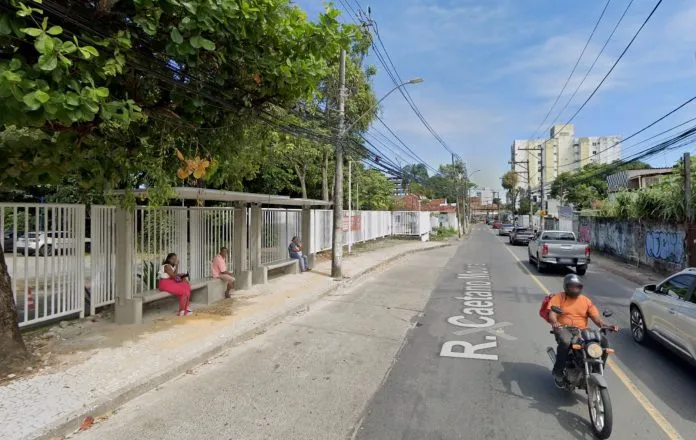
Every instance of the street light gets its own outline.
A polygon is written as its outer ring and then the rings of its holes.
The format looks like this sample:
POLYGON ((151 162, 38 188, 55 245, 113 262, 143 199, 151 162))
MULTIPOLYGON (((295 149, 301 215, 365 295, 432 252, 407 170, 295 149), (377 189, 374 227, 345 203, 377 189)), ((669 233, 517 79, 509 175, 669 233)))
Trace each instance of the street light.
MULTIPOLYGON (((397 90, 407 85, 412 85, 421 83, 425 80, 419 77, 413 78, 408 81, 397 85, 388 92, 366 111, 357 118, 347 127, 343 128, 343 109, 345 96, 344 91, 344 65, 342 61, 341 79, 341 85, 339 93, 339 130, 337 143, 336 166, 334 192, 333 230, 332 259, 331 276, 338 279, 342 279, 343 233, 342 235, 343 207, 343 141, 346 134, 363 118, 379 106, 379 104, 397 90)), ((352 222, 352 208, 349 224, 349 233, 351 232, 352 222)), ((344 56, 342 51, 342 60, 344 56)))
POLYGON ((349 133, 352 128, 364 117, 372 112, 383 101, 388 97, 394 92, 404 86, 409 85, 413 85, 418 84, 424 82, 424 79, 420 77, 416 77, 398 85, 393 88, 381 98, 377 102, 361 115, 346 128, 345 127, 344 133, 349 133))

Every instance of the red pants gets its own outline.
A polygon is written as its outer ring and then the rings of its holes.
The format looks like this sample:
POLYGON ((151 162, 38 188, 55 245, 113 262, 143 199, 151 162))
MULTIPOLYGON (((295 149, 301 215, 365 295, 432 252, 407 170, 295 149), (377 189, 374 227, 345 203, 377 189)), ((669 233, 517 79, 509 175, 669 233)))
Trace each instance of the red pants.
POLYGON ((182 281, 177 283, 174 279, 168 278, 159 280, 159 290, 166 292, 179 297, 179 312, 186 311, 189 305, 191 293, 191 288, 188 281, 182 281))

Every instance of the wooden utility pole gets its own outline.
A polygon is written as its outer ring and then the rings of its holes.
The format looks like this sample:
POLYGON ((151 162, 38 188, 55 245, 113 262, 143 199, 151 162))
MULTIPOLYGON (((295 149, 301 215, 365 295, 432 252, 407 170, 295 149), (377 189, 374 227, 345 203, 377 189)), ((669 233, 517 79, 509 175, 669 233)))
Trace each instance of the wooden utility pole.
POLYGON ((340 56, 339 79, 339 88, 338 137, 336 145, 335 181, 333 203, 333 228, 332 259, 331 276, 338 279, 342 278, 343 236, 343 144, 345 133, 345 50, 341 50, 340 56))

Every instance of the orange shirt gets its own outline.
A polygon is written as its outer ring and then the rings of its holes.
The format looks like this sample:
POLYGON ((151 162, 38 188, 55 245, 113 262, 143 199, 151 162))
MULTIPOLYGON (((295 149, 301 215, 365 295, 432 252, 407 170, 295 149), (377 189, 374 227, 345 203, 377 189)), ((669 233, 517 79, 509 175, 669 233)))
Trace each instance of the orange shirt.
POLYGON ((572 298, 562 293, 558 293, 552 297, 548 305, 549 311, 553 305, 559 307, 565 312, 558 316, 558 322, 562 325, 574 326, 581 329, 588 329, 588 317, 598 317, 599 313, 597 309, 593 304, 589 297, 581 294, 576 298, 572 298))

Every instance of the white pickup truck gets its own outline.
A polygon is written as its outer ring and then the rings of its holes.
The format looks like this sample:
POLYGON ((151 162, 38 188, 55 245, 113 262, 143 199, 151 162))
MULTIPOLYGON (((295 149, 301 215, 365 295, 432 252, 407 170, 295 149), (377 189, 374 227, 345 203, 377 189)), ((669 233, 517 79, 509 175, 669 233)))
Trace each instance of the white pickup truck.
POLYGON ((559 266, 574 267, 578 275, 585 275, 587 267, 590 262, 590 249, 589 245, 582 243, 577 243, 574 232, 562 231, 553 231, 549 230, 540 232, 529 242, 528 249, 529 260, 531 264, 535 264, 539 272, 543 272, 548 266, 559 266))

